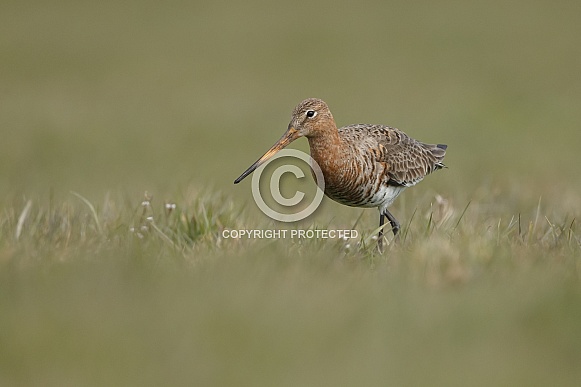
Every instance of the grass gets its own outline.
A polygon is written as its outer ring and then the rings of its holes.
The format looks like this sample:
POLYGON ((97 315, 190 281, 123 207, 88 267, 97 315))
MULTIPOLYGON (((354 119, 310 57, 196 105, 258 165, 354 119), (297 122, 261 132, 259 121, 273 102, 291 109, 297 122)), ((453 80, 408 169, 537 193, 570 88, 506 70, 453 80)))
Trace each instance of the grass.
MULTIPOLYGON (((579 377, 581 305, 581 235, 572 215, 547 214, 542 201, 506 218, 490 216, 489 203, 478 201, 456 207, 440 198, 433 206, 414 207, 414 218, 401 232, 407 236, 380 255, 373 244, 360 243, 374 234, 374 227, 361 225, 376 213, 363 210, 358 241, 312 239, 258 240, 223 239, 221 230, 243 228, 250 223, 266 229, 275 225, 237 209, 231 197, 190 190, 180 194, 181 199, 166 203, 150 195, 133 199, 108 196, 98 205, 75 193, 63 202, 42 206, 35 200, 16 200, 0 217, 2 244, 0 250, 0 327, 2 384, 48 385, 159 384, 263 385, 332 384, 434 384, 440 385, 541 384, 574 385, 579 377)), ((320 228, 341 228, 333 222, 320 228)))
MULTIPOLYGON (((366 2, 297 1, 277 4, 254 0, 238 4, 190 2, 65 2, 4 2, 0 14, 0 280, 0 386, 120 385, 462 385, 579 385, 581 353, 581 245, 578 156, 581 95, 578 4, 570 1, 416 2, 366 2), (380 255, 375 249, 377 211, 347 208, 326 199, 312 216, 291 226, 270 221, 254 205, 248 180, 234 186, 232 181, 282 135, 292 108, 306 96, 326 99, 339 125, 361 122, 390 124, 425 142, 448 143, 447 168, 400 196, 391 210, 402 223, 402 238, 380 255), (242 229, 357 229, 357 239, 225 239, 222 231, 242 229)), ((313 183, 289 180, 284 193, 313 189, 313 183)), ((291 146, 307 151, 306 140, 291 146)))

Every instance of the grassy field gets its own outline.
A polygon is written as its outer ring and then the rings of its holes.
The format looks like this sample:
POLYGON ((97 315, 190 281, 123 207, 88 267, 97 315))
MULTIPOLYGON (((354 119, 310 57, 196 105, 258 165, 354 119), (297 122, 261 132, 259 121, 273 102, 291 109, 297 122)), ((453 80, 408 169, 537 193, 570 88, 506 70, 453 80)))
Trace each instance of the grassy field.
MULTIPOLYGON (((450 386, 577 385, 581 379, 581 207, 579 169, 581 110, 579 3, 566 1, 442 2, 251 2, 228 4, 196 2, 2 2, 0 17, 0 386, 205 385, 291 386, 338 385, 450 386), (403 225, 403 238, 380 255, 373 246, 378 212, 344 207, 326 199, 312 216, 294 225, 279 224, 264 216, 253 202, 249 181, 233 186, 233 180, 283 134, 294 106, 307 96, 326 99, 339 125, 362 122, 391 124, 424 141, 449 144, 446 168, 404 193, 391 208, 403 225), (223 238, 223 229, 356 229, 360 236, 354 240, 299 239, 243 240, 223 238)), ((306 140, 290 146, 307 151, 306 140)))

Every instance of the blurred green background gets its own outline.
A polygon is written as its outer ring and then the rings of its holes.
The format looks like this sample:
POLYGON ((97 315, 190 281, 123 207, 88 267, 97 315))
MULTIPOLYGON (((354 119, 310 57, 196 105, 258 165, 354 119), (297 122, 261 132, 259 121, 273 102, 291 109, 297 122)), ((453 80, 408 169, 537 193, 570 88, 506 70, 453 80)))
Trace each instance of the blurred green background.
MULTIPOLYGON (((581 212, 579 166, 581 107, 581 1, 313 1, 271 2, 35 1, 1 0, 0 5, 0 363, 0 385, 388 385, 578 385, 579 377, 581 306, 578 217, 581 212), (249 180, 234 187, 233 181, 283 134, 294 106, 309 96, 327 101, 339 126, 361 122, 394 125, 421 141, 448 144, 447 166, 398 199, 393 212, 410 231, 411 238, 381 257, 368 250, 346 249, 342 241, 236 241, 219 239, 223 227, 259 228, 284 226, 270 222, 253 204, 249 180), (153 196, 154 224, 146 219, 151 209, 140 207, 146 190, 153 196), (20 238, 14 234, 29 197, 31 205, 20 238), (167 199, 179 205, 171 216, 159 210, 167 199), (95 212, 68 192, 76 190, 96 206, 95 212), (429 222, 437 211, 451 216, 435 226, 429 222), (130 228, 149 230, 141 240, 130 228), (445 204, 433 204, 437 193, 445 204)), ((298 227, 351 228, 362 216, 355 228, 367 237, 377 225, 377 211, 347 208, 326 200, 318 212, 298 227)), ((308 151, 304 138, 291 146, 308 151)))
MULTIPOLYGON (((83 1, 33 2, 2 1, 0 16, 0 97, 0 182, 3 192, 67 192, 72 189, 94 198, 114 188, 134 192, 205 184, 221 189, 233 189, 232 181, 284 133, 293 107, 305 97, 321 97, 329 103, 339 126, 360 122, 390 124, 423 141, 449 143, 448 171, 439 174, 438 181, 469 190, 486 182, 507 180, 541 190, 555 185, 561 189, 580 188, 578 175, 581 111, 579 2, 571 1, 440 1, 371 1, 362 3, 321 1, 266 2, 213 2, 83 1)), ((237 196, 249 198, 249 189, 235 187, 237 196)), ((307 151, 306 140, 294 146, 307 151)))

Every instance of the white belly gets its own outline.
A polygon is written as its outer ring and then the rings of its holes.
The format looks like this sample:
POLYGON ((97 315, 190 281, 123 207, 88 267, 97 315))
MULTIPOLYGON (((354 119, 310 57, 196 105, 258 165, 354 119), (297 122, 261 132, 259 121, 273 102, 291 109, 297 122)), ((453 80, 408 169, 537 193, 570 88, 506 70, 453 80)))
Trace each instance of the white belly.
POLYGON ((379 207, 380 211, 387 209, 394 201, 399 195, 406 187, 402 186, 390 186, 382 185, 379 189, 373 196, 370 202, 370 207, 379 207))

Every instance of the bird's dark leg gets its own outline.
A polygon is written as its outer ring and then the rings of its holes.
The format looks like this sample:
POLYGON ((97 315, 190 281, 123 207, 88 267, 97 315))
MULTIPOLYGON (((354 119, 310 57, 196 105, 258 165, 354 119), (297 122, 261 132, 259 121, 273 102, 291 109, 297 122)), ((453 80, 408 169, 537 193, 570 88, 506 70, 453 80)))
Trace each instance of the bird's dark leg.
POLYGON ((400 229, 400 225, 399 223, 393 215, 386 209, 384 215, 387 216, 388 219, 392 227, 392 229, 394 236, 395 237, 400 229))
MULTIPOLYGON (((381 253, 382 250, 383 244, 383 228, 381 228, 378 235, 378 247, 381 253)), ((379 227, 383 227, 385 215, 381 213, 380 214, 380 222, 379 227)))
MULTIPOLYGON (((379 227, 382 227, 384 224, 385 217, 387 217, 392 227, 392 231, 394 235, 394 238, 397 238, 397 235, 400 229, 400 224, 392 214, 386 209, 383 213, 380 213, 380 222, 379 227)), ((378 235, 378 248, 381 253, 383 249, 383 228, 381 228, 378 235)))

